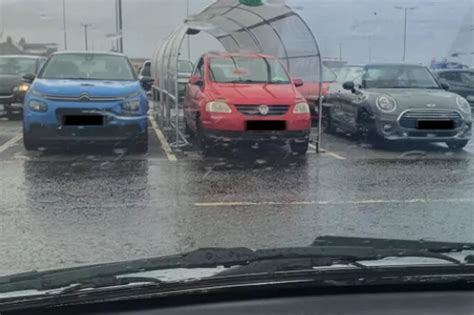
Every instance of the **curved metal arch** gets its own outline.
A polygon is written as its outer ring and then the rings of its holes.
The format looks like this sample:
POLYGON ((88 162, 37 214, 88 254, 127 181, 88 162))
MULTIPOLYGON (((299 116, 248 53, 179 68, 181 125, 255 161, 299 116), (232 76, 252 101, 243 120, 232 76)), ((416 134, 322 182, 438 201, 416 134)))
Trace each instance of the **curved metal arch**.
POLYGON ((243 28, 236 32, 232 32, 231 34, 233 34, 243 30, 247 31, 246 32, 252 39, 256 45, 256 46, 259 51, 259 52, 263 52, 263 49, 260 43, 254 33, 242 24, 234 19, 226 16, 224 16, 222 17, 230 21, 231 21, 237 25, 238 25, 243 28))
POLYGON ((285 54, 285 58, 287 66, 288 71, 290 71, 290 67, 288 51, 286 47, 286 46, 277 30, 264 18, 259 14, 250 10, 240 7, 242 6, 237 6, 236 9, 242 10, 254 15, 260 18, 264 24, 261 25, 268 25, 273 31, 279 40, 283 49, 285 54))
MULTIPOLYGON (((277 37, 284 51, 286 62, 289 70, 291 65, 290 60, 294 58, 301 58, 306 59, 313 58, 317 58, 319 62, 319 112, 322 113, 322 94, 323 70, 321 53, 319 43, 304 19, 289 7, 285 5, 286 10, 276 10, 269 14, 267 18, 254 11, 249 8, 243 8, 238 0, 217 0, 195 16, 192 16, 197 18, 192 21, 208 23, 212 27, 207 30, 205 26, 201 30, 214 37, 222 43, 221 38, 229 37, 240 48, 245 48, 240 44, 244 42, 233 36, 238 32, 243 32, 250 36, 256 47, 261 52, 265 52, 265 47, 262 47, 263 43, 259 41, 259 36, 252 32, 252 27, 256 27, 259 25, 268 25, 277 37), (283 20, 291 16, 296 16, 306 29, 305 31, 310 35, 315 47, 316 55, 312 54, 314 48, 305 47, 303 50, 307 54, 290 54, 286 42, 283 38, 278 30, 271 24, 275 21, 283 20), (233 10, 239 10, 257 17, 262 21, 249 26, 233 17, 226 16, 233 10), (224 23, 225 20, 229 21, 241 28, 240 29, 223 31, 224 23), (218 15, 211 13, 217 10, 223 11, 218 15), (220 23, 215 17, 223 18, 220 23), (228 5, 233 2, 236 5, 228 5)), ((179 58, 179 52, 186 34, 189 29, 200 29, 189 24, 192 20, 187 19, 183 25, 170 35, 154 57, 155 66, 158 70, 160 78, 158 90, 162 93, 174 97, 167 97, 167 101, 171 99, 175 104, 178 113, 178 104, 177 73, 179 58), (169 85, 174 78, 174 85, 172 89, 169 85), (176 62, 174 69, 170 66, 172 62, 176 62), (174 90, 173 96, 166 89, 174 90), (173 54, 171 50, 177 50, 177 54, 173 54)), ((320 127, 318 133, 317 150, 320 151, 321 135, 320 127)), ((176 131, 177 138, 179 133, 178 127, 178 120, 176 120, 176 131)), ((319 115, 319 126, 321 126, 321 115, 319 115)), ((176 144, 179 144, 177 139, 176 144)))

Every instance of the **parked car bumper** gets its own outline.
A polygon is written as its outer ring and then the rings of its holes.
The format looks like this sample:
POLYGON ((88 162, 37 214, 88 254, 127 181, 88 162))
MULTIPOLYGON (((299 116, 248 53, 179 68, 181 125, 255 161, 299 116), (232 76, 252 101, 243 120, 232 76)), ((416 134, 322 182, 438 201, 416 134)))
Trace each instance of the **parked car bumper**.
POLYGON ((403 128, 394 121, 378 121, 376 124, 376 131, 379 136, 387 140, 409 140, 431 142, 441 142, 455 140, 470 140, 472 135, 472 122, 463 122, 461 126, 457 128, 448 130, 423 130, 408 128, 403 128))
POLYGON ((224 131, 220 130, 204 129, 203 132, 203 136, 208 140, 212 142, 225 142, 229 143, 246 142, 278 142, 282 143, 291 141, 302 142, 309 141, 310 135, 310 130, 298 131, 246 131, 242 132, 234 131, 224 131))

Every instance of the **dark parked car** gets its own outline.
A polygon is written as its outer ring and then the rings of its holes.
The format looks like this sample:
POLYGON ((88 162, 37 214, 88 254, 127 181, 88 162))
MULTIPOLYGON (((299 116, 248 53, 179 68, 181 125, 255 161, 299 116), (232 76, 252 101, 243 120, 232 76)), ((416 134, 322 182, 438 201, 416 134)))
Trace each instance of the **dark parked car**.
POLYGON ((323 129, 327 132, 332 132, 339 128, 364 138, 376 145, 388 140, 414 140, 426 142, 444 142, 453 150, 459 150, 466 146, 471 136, 471 109, 466 99, 456 94, 446 91, 449 86, 438 81, 428 68, 418 65, 396 64, 372 64, 364 67, 362 75, 354 80, 343 83, 343 89, 333 91, 325 96, 325 111, 323 117, 323 129))
POLYGON ((440 70, 436 72, 439 78, 448 82, 450 86, 450 91, 458 94, 462 96, 467 99, 470 104, 472 109, 474 110, 474 69, 464 70, 458 70, 452 69, 450 70, 440 70))
POLYGON ((5 55, 0 57, 0 109, 6 112, 7 117, 10 118, 21 115, 23 108, 23 103, 24 97, 29 87, 29 85, 21 80, 24 75, 36 75, 47 58, 37 56, 15 55, 5 55))

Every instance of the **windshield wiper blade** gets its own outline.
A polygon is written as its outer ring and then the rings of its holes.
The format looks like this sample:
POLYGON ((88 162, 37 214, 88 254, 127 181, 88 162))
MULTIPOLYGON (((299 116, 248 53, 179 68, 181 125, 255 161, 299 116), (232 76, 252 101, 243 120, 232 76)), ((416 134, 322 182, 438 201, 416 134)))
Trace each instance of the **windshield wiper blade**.
POLYGON ((456 264, 463 263, 446 255, 419 250, 401 249, 394 248, 390 249, 379 249, 371 247, 351 246, 310 246, 308 247, 281 248, 254 250, 247 248, 205 248, 178 255, 114 263, 104 264, 41 272, 34 272, 5 277, 0 277, 0 293, 34 289, 42 291, 67 287, 72 284, 82 283, 95 279, 151 271, 182 268, 209 268, 243 266, 256 262, 261 261, 310 258, 324 260, 326 264, 330 264, 342 261, 355 264, 359 261, 378 260, 389 257, 418 257, 440 259, 456 264))
POLYGON ((417 241, 411 240, 389 239, 375 238, 342 237, 338 236, 320 236, 313 242, 312 246, 364 246, 376 249, 394 249, 392 248, 400 249, 423 250, 435 253, 443 253, 458 252, 470 250, 474 250, 474 243, 441 242, 420 240, 417 241))

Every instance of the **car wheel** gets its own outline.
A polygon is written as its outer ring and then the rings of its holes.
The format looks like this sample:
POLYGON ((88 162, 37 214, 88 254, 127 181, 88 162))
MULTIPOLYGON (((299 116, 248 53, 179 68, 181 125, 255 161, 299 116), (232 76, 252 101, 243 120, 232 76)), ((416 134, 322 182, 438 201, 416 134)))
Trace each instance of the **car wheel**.
POLYGON ((307 140, 303 141, 305 142, 296 142, 294 141, 290 143, 290 145, 292 153, 294 153, 298 155, 304 155, 307 153, 309 145, 309 141, 307 140))
POLYGON ((27 151, 36 151, 40 147, 39 143, 31 138, 28 133, 24 133, 23 136, 23 142, 24 146, 27 151))
POLYGON ((18 113, 14 113, 14 111, 9 106, 5 106, 5 110, 7 119, 10 120, 18 120, 22 118, 22 112, 18 113))
POLYGON ((185 134, 191 138, 193 138, 195 135, 194 131, 191 128, 188 124, 186 120, 185 125, 185 134))
POLYGON ((200 152, 204 155, 210 155, 214 149, 214 145, 210 143, 210 142, 205 136, 202 130, 199 120, 196 123, 197 128, 196 137, 196 141, 200 152))
POLYGON ((383 137, 379 135, 376 129, 374 120, 371 116, 366 110, 362 110, 357 117, 357 129, 356 138, 364 142, 370 144, 374 148, 383 148, 386 143, 383 137))
POLYGON ((450 150, 455 151, 462 151, 467 144, 468 144, 469 140, 452 140, 454 141, 450 141, 446 142, 446 143, 450 150))
POLYGON ((139 136, 134 143, 131 144, 131 151, 133 151, 135 153, 144 154, 148 152, 148 131, 147 128, 144 134, 139 136))
POLYGON ((323 132, 328 134, 332 134, 336 132, 336 129, 333 124, 331 118, 330 109, 326 109, 323 111, 322 122, 322 130, 323 132))

